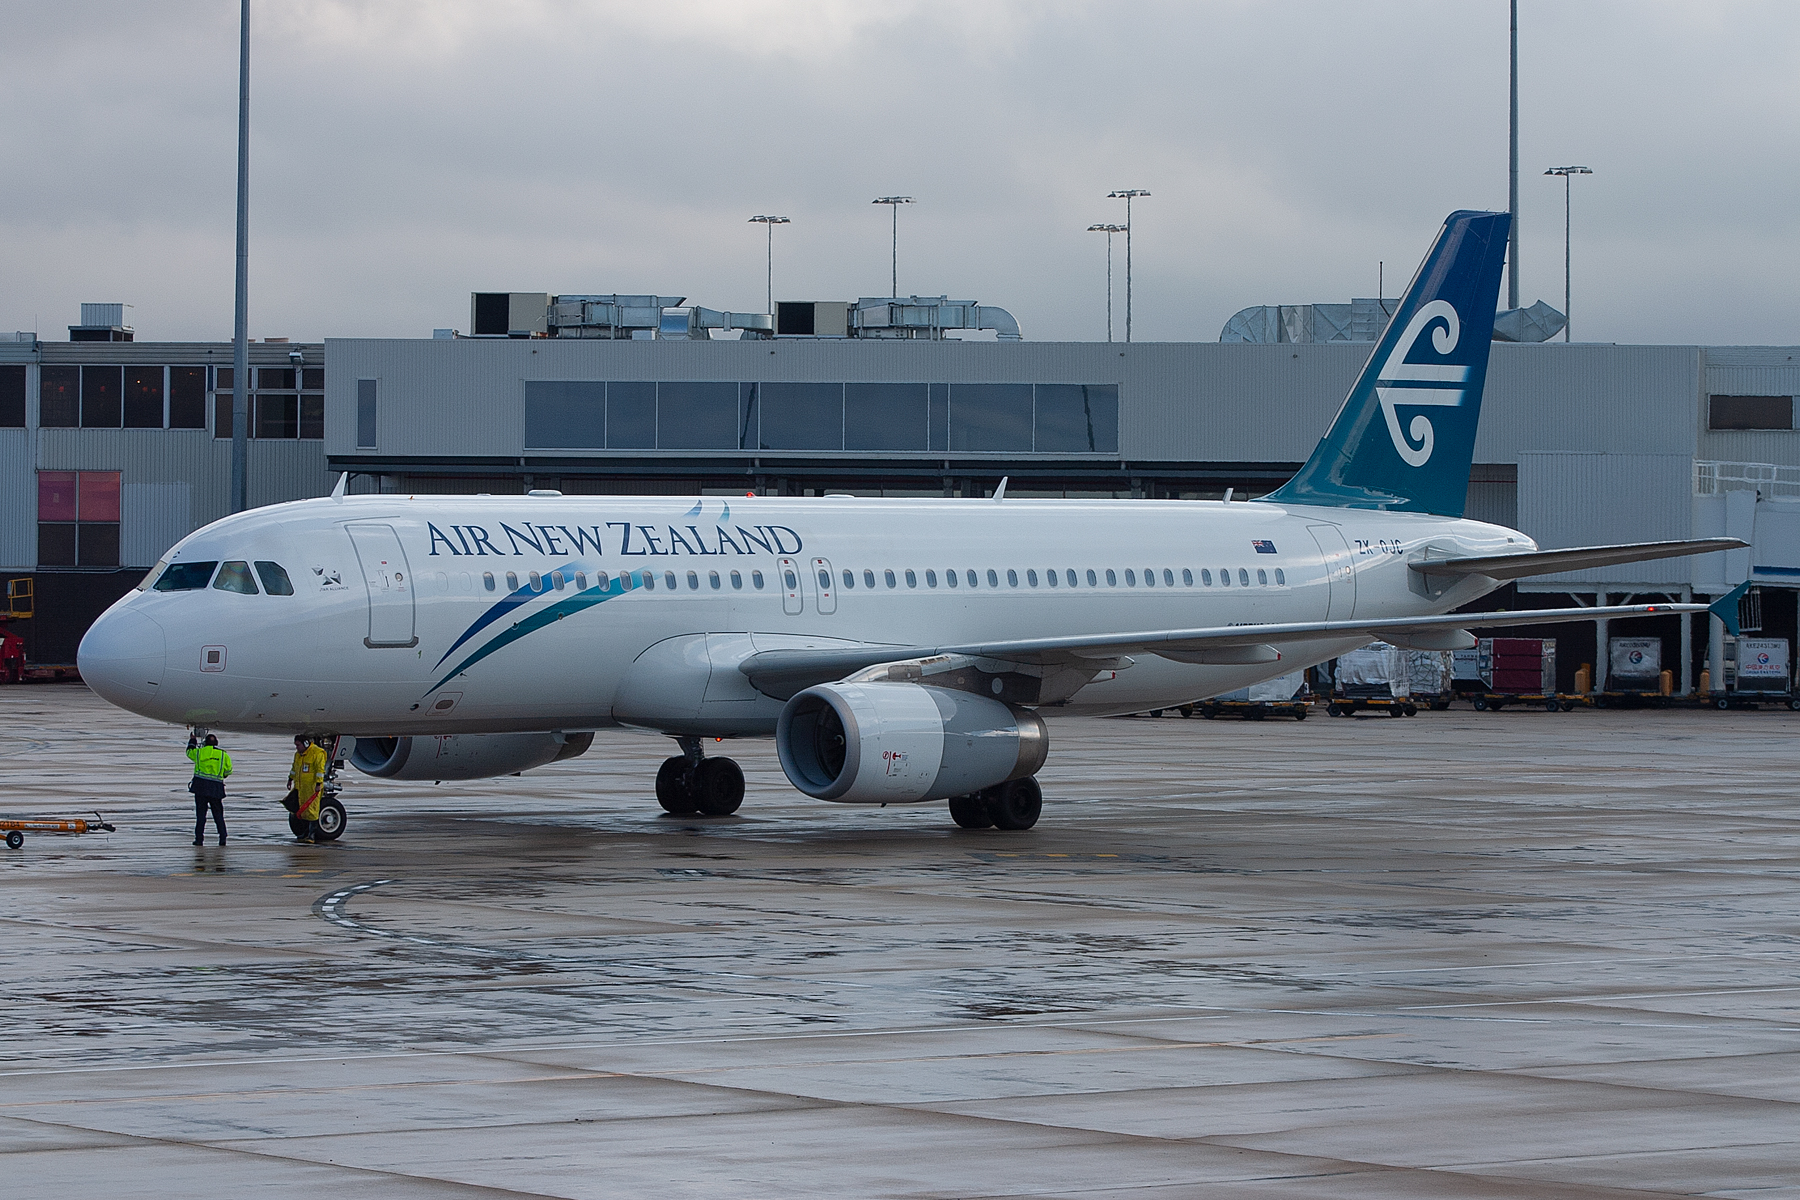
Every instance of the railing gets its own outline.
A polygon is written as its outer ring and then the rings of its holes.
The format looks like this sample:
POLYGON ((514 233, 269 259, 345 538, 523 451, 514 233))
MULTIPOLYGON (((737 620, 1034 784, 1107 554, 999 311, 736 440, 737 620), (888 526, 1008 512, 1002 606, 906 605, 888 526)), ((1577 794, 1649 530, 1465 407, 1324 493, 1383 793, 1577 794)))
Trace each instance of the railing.
POLYGON ((1757 490, 1764 498, 1787 497, 1800 497, 1800 467, 1758 463, 1694 460, 1694 494, 1701 496, 1717 495, 1736 490, 1757 490))

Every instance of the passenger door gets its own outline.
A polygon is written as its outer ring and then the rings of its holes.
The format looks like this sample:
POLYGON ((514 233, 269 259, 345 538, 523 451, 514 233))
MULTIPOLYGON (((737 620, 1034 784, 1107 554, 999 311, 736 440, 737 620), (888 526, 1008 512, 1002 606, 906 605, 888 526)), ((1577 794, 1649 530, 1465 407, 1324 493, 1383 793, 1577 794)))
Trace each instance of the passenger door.
POLYGON ((783 590, 783 604, 784 612, 789 615, 799 615, 803 610, 803 586, 800 576, 801 569, 794 559, 787 557, 780 557, 777 568, 780 584, 783 590))
POLYGON ((1327 602, 1324 620, 1348 620, 1353 618, 1356 602, 1356 584, 1351 550, 1340 529, 1336 525, 1323 524, 1306 526, 1322 554, 1327 590, 1327 602))
POLYGON ((811 560, 812 573, 818 586, 816 594, 816 607, 818 612, 824 616, 835 612, 835 590, 831 565, 828 560, 821 557, 816 557, 811 560))
POLYGON ((392 525, 371 523, 345 525, 357 555, 368 592, 369 604, 369 624, 365 644, 368 648, 416 646, 414 589, 404 550, 392 525))

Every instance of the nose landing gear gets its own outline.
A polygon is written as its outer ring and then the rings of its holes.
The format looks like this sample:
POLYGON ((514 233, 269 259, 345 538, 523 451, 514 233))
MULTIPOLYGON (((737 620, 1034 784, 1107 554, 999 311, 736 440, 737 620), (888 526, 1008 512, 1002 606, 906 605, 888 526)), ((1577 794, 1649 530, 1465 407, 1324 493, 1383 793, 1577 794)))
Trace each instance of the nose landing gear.
POLYGON ((657 800, 665 812, 675 815, 729 816, 740 808, 744 794, 744 778, 740 767, 732 758, 703 758, 701 738, 681 737, 676 740, 684 753, 665 760, 657 774, 655 788, 657 800))
MULTIPOLYGON (((345 761, 338 755, 342 740, 339 735, 320 739, 320 745, 326 750, 328 764, 321 791, 316 836, 318 841, 333 842, 341 837, 347 826, 347 813, 338 796, 343 786, 337 777, 345 761)), ((309 823, 299 818, 296 808, 289 808, 289 823, 292 834, 297 838, 307 836, 309 823)), ((284 807, 291 803, 284 799, 284 807)))

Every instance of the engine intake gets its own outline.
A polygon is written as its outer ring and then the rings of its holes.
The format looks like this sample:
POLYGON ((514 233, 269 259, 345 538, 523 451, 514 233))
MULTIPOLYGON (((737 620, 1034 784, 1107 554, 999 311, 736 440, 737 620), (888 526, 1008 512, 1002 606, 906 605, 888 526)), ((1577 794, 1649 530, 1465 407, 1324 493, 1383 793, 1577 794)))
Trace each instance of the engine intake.
POLYGON ((592 745, 592 732, 575 733, 475 734, 357 738, 348 761, 359 770, 372 776, 413 781, 463 780, 509 775, 582 754, 592 745))
POLYGON ((979 695, 916 683, 832 683, 809 688, 790 698, 780 717, 776 738, 779 759, 789 780, 803 793, 821 800, 873 804, 919 802, 972 793, 999 783, 1032 775, 1042 767, 1048 752, 1048 731, 1036 713, 979 695))

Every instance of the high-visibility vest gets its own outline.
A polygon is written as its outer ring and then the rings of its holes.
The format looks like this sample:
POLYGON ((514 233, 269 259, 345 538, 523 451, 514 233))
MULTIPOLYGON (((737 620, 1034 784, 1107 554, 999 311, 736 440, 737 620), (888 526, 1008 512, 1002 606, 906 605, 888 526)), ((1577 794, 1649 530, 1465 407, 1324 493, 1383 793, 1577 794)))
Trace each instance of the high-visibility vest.
POLYGON ((186 750, 187 754, 194 763, 194 772, 196 776, 223 780, 232 773, 232 766, 229 754, 220 747, 203 745, 186 750))

